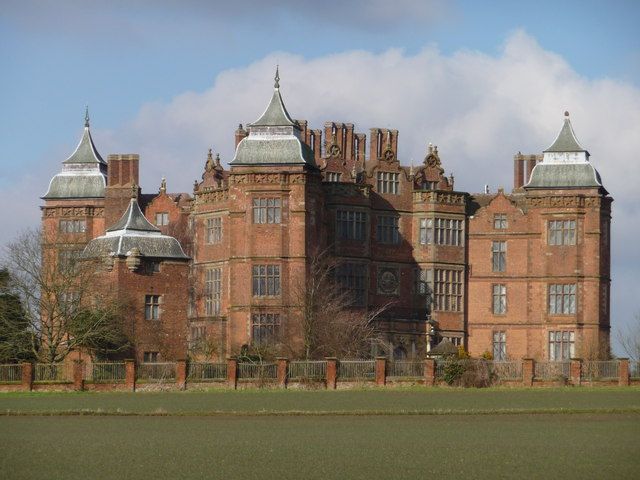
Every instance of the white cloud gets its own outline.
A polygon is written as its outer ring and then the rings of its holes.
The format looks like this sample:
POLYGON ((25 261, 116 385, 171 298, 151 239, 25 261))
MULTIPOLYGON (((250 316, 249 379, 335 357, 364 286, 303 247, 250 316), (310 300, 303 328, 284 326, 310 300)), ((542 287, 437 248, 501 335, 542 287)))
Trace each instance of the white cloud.
POLYGON ((207 91, 183 93, 168 103, 147 104, 132 121, 113 132, 101 132, 100 152, 139 152, 141 156, 141 179, 146 191, 155 191, 162 176, 167 176, 170 190, 190 191, 193 180, 200 177, 209 146, 220 152, 224 162, 232 159, 233 133, 238 123, 252 122, 260 115, 270 98, 274 65, 280 63, 282 94, 293 118, 308 119, 313 129, 330 120, 352 122, 364 133, 371 127, 391 127, 400 129, 400 156, 403 163, 421 162, 428 141, 438 145, 446 171, 455 173, 457 189, 478 192, 484 183, 511 188, 512 157, 515 152, 539 153, 553 141, 562 123, 563 112, 569 109, 577 136, 592 155, 592 160, 614 198, 613 227, 614 282, 612 298, 614 321, 623 322, 640 309, 640 287, 632 278, 637 274, 640 258, 635 246, 640 224, 637 189, 640 178, 640 163, 634 159, 640 150, 640 89, 615 79, 587 79, 576 72, 559 55, 545 50, 528 34, 518 31, 511 35, 498 55, 464 50, 448 56, 429 46, 413 56, 394 49, 378 54, 362 51, 352 51, 310 59, 283 52, 274 53, 250 66, 222 72, 207 91))

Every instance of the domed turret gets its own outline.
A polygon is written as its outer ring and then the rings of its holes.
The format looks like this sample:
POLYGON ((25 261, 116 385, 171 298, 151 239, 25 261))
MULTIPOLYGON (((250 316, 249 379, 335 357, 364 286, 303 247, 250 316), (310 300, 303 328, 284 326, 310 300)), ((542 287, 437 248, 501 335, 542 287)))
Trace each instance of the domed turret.
POLYGON ((59 199, 104 198, 107 174, 107 165, 98 152, 91 137, 88 110, 85 113, 85 120, 84 131, 80 141, 74 152, 62 164, 62 171, 51 179, 47 193, 42 198, 46 200, 59 199))

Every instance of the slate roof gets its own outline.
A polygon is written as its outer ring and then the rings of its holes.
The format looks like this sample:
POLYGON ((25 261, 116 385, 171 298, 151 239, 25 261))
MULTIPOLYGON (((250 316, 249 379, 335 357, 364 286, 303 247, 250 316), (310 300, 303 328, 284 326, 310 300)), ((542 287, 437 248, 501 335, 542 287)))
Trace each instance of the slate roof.
POLYGON ((530 181, 525 186, 525 188, 578 188, 603 187, 600 176, 596 169, 589 163, 561 164, 549 164, 539 163, 534 168, 531 174, 530 181))
POLYGON ((77 174, 68 174, 62 172, 54 176, 50 182, 47 193, 41 198, 46 199, 63 199, 86 198, 104 198, 104 193, 106 185, 106 176, 99 171, 95 172, 85 172, 81 175, 77 174))
POLYGON ((41 198, 46 199, 99 198, 103 198, 106 185, 107 164, 99 154, 92 139, 87 115, 82 137, 74 152, 67 159, 62 162, 62 171, 51 179, 47 193, 41 198))
POLYGON ((551 146, 547 148, 544 152, 588 152, 579 144, 572 127, 569 117, 568 112, 565 112, 564 124, 556 139, 551 146))
POLYGON ((313 152, 305 143, 293 135, 280 137, 280 138, 273 137, 262 139, 252 138, 251 134, 239 143, 233 160, 229 164, 234 165, 270 165, 291 164, 310 165, 315 166, 315 162, 313 152))
POLYGON ((79 143, 72 155, 63 162, 64 164, 77 163, 87 163, 89 164, 98 163, 106 165, 106 163, 102 158, 96 148, 91 136, 88 124, 85 124, 83 134, 79 143))
POLYGON ((291 126, 297 129, 300 129, 298 125, 290 116, 285 106, 280 93, 279 88, 275 88, 270 102, 266 109, 259 119, 249 125, 249 127, 260 126, 291 126))
POLYGON ((137 248, 142 256, 146 257, 172 259, 189 259, 176 238, 162 234, 158 228, 150 223, 144 216, 136 199, 131 199, 129 206, 124 214, 112 227, 108 228, 106 234, 91 240, 84 250, 83 257, 92 258, 108 255, 121 256, 128 256, 133 248, 137 248))
POLYGON ((533 168, 529 181, 523 188, 527 189, 556 188, 603 188, 602 181, 598 172, 589 162, 589 152, 581 146, 577 140, 570 121, 568 112, 565 112, 564 122, 559 134, 551 146, 545 150, 543 161, 539 163, 533 168), (567 160, 557 161, 554 158, 563 153, 567 154, 567 160))
POLYGON ((249 135, 240 141, 236 149, 235 156, 229 165, 308 165, 316 167, 313 151, 299 138, 300 127, 291 117, 286 109, 280 93, 278 70, 276 75, 273 95, 266 109, 259 119, 249 125, 249 135))
POLYGON ((151 232, 160 232, 159 228, 149 222, 141 211, 136 199, 132 198, 127 209, 121 218, 113 225, 105 230, 108 232, 122 231, 126 233, 128 231, 151 232))

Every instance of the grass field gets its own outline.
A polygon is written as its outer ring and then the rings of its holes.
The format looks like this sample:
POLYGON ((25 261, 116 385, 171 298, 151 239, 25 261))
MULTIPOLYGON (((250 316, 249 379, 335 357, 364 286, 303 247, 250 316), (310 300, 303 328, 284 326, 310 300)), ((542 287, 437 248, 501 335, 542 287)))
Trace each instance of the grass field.
POLYGON ((63 412, 159 414, 188 415, 207 415, 219 413, 264 414, 299 412, 306 414, 334 413, 338 414, 465 413, 543 412, 640 412, 640 387, 528 389, 478 389, 422 388, 424 387, 402 389, 369 389, 332 391, 286 390, 215 390, 208 392, 196 392, 94 393, 0 393, 0 413, 59 413, 63 412))
POLYGON ((567 389, 531 390, 466 390, 434 389, 326 391, 243 391, 139 393, 0 394, 0 477, 9 479, 142 478, 306 479, 485 478, 640 478, 640 390, 636 388, 567 389))

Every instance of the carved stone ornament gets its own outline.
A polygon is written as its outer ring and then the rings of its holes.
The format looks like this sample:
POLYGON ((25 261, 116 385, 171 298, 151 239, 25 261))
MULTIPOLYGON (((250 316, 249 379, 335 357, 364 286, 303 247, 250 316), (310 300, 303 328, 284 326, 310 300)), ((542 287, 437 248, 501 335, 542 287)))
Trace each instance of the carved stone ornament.
POLYGON ((228 200, 229 194, 228 189, 214 189, 208 188, 202 192, 198 192, 196 199, 196 203, 201 204, 214 203, 228 200))
POLYGON ((246 175, 233 175, 232 174, 231 179, 234 184, 247 184, 248 182, 248 176, 246 175))
POLYGON ((432 154, 429 154, 425 160, 426 165, 430 167, 436 167, 440 165, 440 163, 439 159, 436 155, 432 154))
POLYGON ((293 184, 301 184, 306 183, 306 176, 303 174, 291 174, 289 177, 289 182, 293 184))
POLYGON ((399 292, 399 272, 397 268, 379 268, 377 277, 378 281, 378 293, 386 295, 397 295, 399 292))
POLYGON ((418 191, 413 193, 413 202, 437 203, 441 203, 457 205, 463 205, 465 202, 465 196, 460 194, 447 192, 423 191, 418 191))
POLYGON ((272 184, 279 183, 280 179, 280 175, 276 174, 254 174, 253 178, 253 182, 259 184, 272 184))
POLYGON ((568 196, 552 196, 548 197, 529 197, 527 200, 528 205, 534 207, 596 207, 600 205, 600 198, 596 197, 568 196))
POLYGON ((208 152, 207 159, 205 165, 205 171, 209 172, 213 170, 214 169, 214 165, 212 153, 212 149, 209 149, 208 152))
POLYGON ((383 152, 383 159, 389 162, 393 161, 395 157, 395 154, 391 148, 387 149, 383 152))
POLYGON ((337 157, 341 154, 341 150, 339 146, 336 144, 331 144, 328 150, 329 156, 333 157, 337 157))

